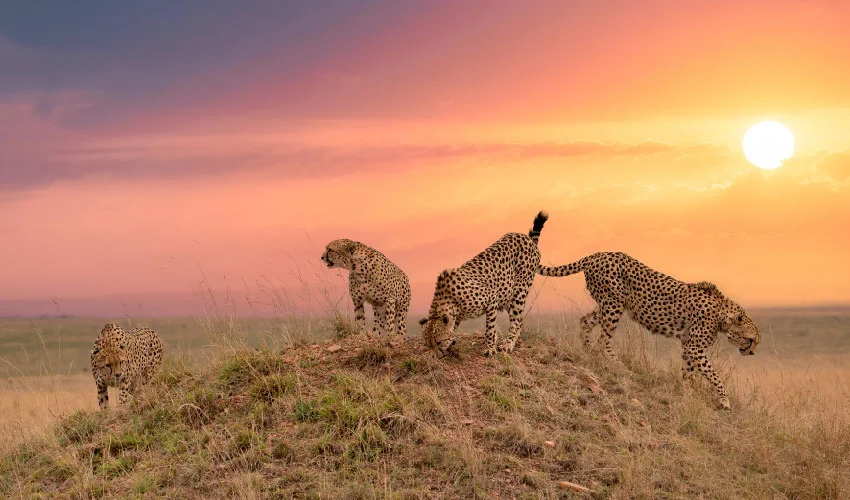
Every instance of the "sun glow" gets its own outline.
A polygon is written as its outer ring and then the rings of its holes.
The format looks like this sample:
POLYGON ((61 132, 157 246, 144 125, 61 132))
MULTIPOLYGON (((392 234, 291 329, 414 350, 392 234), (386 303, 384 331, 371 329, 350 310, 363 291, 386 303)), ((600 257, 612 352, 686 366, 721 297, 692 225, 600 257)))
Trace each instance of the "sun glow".
POLYGON ((794 137, 792 131, 782 124, 774 121, 765 121, 752 126, 745 134, 743 140, 743 147, 746 159, 757 167, 768 170, 777 168, 794 154, 794 137))

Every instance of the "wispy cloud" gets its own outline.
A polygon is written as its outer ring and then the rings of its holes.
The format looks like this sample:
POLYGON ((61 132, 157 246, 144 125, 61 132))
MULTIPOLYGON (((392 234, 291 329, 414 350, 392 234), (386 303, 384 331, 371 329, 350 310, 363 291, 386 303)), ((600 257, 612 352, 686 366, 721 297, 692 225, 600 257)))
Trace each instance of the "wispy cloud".
MULTIPOLYGON (((223 131, 216 133, 167 133, 117 136, 106 131, 84 130, 67 127, 64 122, 68 116, 95 105, 98 97, 79 91, 14 93, 0 99, 0 140, 3 144, 4 161, 0 167, 0 182, 5 190, 43 185, 101 175, 119 178, 166 178, 199 176, 265 170, 283 177, 299 178, 322 177, 360 172, 383 171, 403 165, 467 158, 482 158, 519 161, 544 157, 562 158, 586 156, 619 157, 649 156, 659 154, 683 154, 695 149, 657 141, 635 142, 570 141, 512 142, 415 143, 393 142, 369 145, 323 143, 321 137, 307 142, 286 131, 298 129, 296 124, 276 133, 223 131)), ((699 151, 721 149, 708 146, 697 146, 699 151)))

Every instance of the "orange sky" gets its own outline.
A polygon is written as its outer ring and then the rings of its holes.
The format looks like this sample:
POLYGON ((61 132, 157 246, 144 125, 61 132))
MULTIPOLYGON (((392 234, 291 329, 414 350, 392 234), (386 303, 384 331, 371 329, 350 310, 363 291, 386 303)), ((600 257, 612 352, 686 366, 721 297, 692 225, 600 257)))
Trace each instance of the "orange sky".
MULTIPOLYGON (((403 8, 380 3, 335 22, 306 8, 296 13, 316 29, 282 35, 247 16, 221 47, 199 45, 180 32, 218 32, 213 14, 204 26, 174 26, 160 48, 115 44, 74 34, 40 43, 37 35, 0 26, 0 75, 0 119, 0 260, 0 314, 64 311, 71 313, 193 313, 196 306, 166 297, 190 296, 200 285, 265 302, 269 286, 297 297, 298 307, 321 308, 303 298, 326 286, 345 301, 343 276, 320 267, 319 257, 327 240, 348 236, 378 248, 407 271, 414 286, 414 310, 427 308, 439 270, 460 264, 507 231, 526 231, 539 208, 551 212, 540 243, 545 263, 562 264, 599 250, 622 250, 681 280, 711 280, 746 307, 850 302, 850 39, 850 5, 843 2, 782 0, 739 2, 541 2, 532 10, 523 2, 445 4, 439 9, 414 2, 403 8), (747 127, 765 118, 781 121, 796 133, 796 156, 776 171, 761 171, 746 162, 739 146, 747 127), (122 74, 146 69, 124 85, 122 74), (313 292, 299 289, 299 274, 313 292), (76 64, 54 69, 68 57, 76 64)), ((536 304, 550 309, 588 302, 581 277, 536 282, 543 290, 536 304)), ((114 12, 90 21, 107 23, 126 13, 114 12)))

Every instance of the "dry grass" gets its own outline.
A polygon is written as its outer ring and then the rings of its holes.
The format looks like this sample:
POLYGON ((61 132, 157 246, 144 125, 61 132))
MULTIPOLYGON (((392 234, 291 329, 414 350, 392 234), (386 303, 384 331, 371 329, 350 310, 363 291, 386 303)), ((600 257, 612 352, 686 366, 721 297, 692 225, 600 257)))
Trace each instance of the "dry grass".
MULTIPOLYGON (((95 410, 94 388, 78 387, 85 408, 34 434, 0 458, 0 495, 8 498, 130 496, 273 498, 551 498, 591 496, 611 498, 850 498, 850 424, 846 417, 846 392, 811 391, 812 387, 847 387, 847 360, 838 357, 808 373, 820 386, 795 375, 796 391, 787 383, 770 385, 795 366, 784 360, 782 365, 746 365, 720 352, 721 366, 738 374, 730 382, 734 408, 731 412, 717 411, 709 388, 684 384, 668 352, 630 325, 617 336, 624 366, 614 366, 581 348, 574 322, 531 322, 516 354, 487 359, 478 355, 481 339, 469 335, 459 341, 460 359, 437 361, 415 343, 394 348, 379 347, 360 334, 335 335, 342 350, 332 353, 289 326, 290 337, 248 348, 235 334, 194 363, 172 357, 163 374, 128 406, 103 412, 95 410), (563 480, 590 488, 590 495, 559 486, 563 480), (826 393, 835 405, 822 404, 826 393)), ((334 335, 334 325, 326 324, 328 339, 334 335)), ((229 324, 218 327, 237 332, 240 327, 229 324)), ((70 378, 62 390, 76 391, 70 378)))
POLYGON ((67 376, 21 377, 0 379, 0 433, 4 438, 0 443, 0 453, 6 453, 22 442, 50 431, 62 417, 82 409, 92 410, 97 408, 96 398, 92 398, 93 382, 90 375, 73 375, 67 376))

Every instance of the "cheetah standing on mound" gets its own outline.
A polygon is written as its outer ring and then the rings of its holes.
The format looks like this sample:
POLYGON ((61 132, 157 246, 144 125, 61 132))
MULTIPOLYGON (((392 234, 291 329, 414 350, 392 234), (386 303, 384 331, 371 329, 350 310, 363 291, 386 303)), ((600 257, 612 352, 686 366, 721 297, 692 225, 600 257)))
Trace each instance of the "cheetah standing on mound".
POLYGON ((581 330, 586 345, 590 346, 590 333, 597 324, 601 324, 603 334, 600 339, 606 353, 611 359, 616 359, 610 344, 612 334, 624 312, 629 311, 634 320, 654 333, 677 338, 682 342, 683 374, 690 379, 696 368, 714 385, 721 405, 728 409, 730 405, 725 389, 706 354, 706 349, 715 343, 720 332, 726 333, 728 341, 740 350, 741 355, 753 355, 760 340, 760 331, 741 306, 726 297, 711 282, 685 283, 654 270, 622 252, 599 252, 565 266, 553 267, 540 266, 541 275, 560 277, 584 271, 587 289, 598 305, 594 310, 581 318, 581 330))
POLYGON ((95 343, 91 352, 91 371, 97 387, 99 408, 108 407, 108 386, 119 387, 119 403, 125 403, 132 394, 141 386, 149 382, 162 365, 163 355, 163 343, 153 330, 146 328, 137 328, 127 332, 117 325, 109 323, 105 325, 95 343))
POLYGON ((499 351, 512 352, 522 328, 524 310, 528 293, 539 268, 540 253, 537 245, 540 233, 549 215, 541 211, 533 221, 533 227, 528 234, 508 233, 486 249, 458 268, 444 270, 438 277, 429 316, 420 320, 427 345, 441 357, 449 353, 455 342, 454 332, 462 320, 486 315, 485 334, 486 345, 485 356, 493 355, 497 351, 496 327, 495 323, 498 311, 509 311, 510 331, 507 339, 497 347, 499 351))
POLYGON ((341 268, 349 270, 349 291, 355 310, 355 322, 359 331, 366 333, 366 324, 364 302, 373 306, 375 324, 372 330, 373 334, 395 331, 404 338, 406 331, 406 319, 410 304, 411 294, 408 278, 405 273, 382 253, 362 243, 346 239, 337 239, 329 243, 321 258, 329 268, 341 268))

